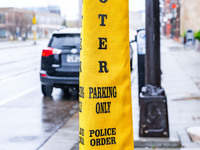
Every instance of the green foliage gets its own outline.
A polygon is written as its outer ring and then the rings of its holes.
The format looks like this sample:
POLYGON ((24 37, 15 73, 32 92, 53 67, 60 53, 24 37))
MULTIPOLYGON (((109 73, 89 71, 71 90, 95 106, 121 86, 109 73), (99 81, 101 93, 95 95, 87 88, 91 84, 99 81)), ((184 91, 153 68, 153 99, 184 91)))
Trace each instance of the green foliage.
POLYGON ((196 39, 200 41, 200 29, 199 31, 194 33, 195 40, 196 39))
POLYGON ((184 33, 180 36, 182 37, 186 37, 186 31, 184 31, 184 33))

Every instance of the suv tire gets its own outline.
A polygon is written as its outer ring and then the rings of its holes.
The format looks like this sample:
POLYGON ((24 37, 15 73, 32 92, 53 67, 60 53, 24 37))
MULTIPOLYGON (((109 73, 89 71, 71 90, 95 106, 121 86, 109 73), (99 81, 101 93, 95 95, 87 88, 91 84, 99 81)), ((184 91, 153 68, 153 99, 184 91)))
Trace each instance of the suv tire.
POLYGON ((69 97, 70 95, 69 88, 63 88, 64 95, 65 97, 69 97))
POLYGON ((51 96, 53 90, 53 86, 49 85, 41 85, 43 95, 46 96, 51 96))

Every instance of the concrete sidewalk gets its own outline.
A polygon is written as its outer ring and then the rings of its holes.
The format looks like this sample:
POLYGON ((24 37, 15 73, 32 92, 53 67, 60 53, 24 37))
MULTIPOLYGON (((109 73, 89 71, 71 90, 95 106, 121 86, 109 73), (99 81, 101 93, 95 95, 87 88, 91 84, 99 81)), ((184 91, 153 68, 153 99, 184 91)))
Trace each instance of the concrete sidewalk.
MULTIPOLYGON (((34 41, 32 40, 28 40, 24 41, 6 41, 0 42, 0 50, 2 50, 10 48, 22 47, 26 47, 29 46, 34 45, 34 41)), ((40 45, 45 43, 46 47, 47 46, 49 39, 39 39, 36 41, 37 45, 40 45)))
MULTIPOLYGON (((170 133, 170 141, 177 140, 177 137, 180 138, 181 148, 155 148, 157 143, 155 142, 163 139, 148 138, 149 141, 155 141, 151 148, 134 148, 137 150, 151 149, 162 150, 200 150, 200 144, 192 142, 187 132, 187 127, 200 126, 200 53, 196 51, 191 47, 187 47, 187 48, 180 44, 175 42, 175 41, 163 38, 161 42, 161 62, 163 75, 162 76, 162 85, 165 89, 168 101, 168 106, 170 133)), ((42 146, 41 150, 78 150, 78 111, 63 127, 42 146)), ((135 142, 148 141, 138 137, 139 119, 138 94, 137 96, 137 68, 132 74, 132 87, 133 105, 134 127, 134 136, 135 142)))

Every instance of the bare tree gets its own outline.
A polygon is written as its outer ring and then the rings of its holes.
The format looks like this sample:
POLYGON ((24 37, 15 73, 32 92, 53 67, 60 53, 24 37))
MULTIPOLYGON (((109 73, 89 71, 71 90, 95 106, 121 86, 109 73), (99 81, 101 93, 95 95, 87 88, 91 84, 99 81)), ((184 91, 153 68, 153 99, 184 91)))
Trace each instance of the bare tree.
POLYGON ((15 40, 16 38, 16 32, 17 28, 15 22, 15 14, 13 13, 9 13, 7 17, 7 31, 9 31, 11 35, 12 35, 15 40))
POLYGON ((12 12, 8 14, 7 19, 8 23, 7 24, 7 29, 13 37, 15 39, 18 37, 16 36, 21 36, 25 34, 26 38, 28 37, 28 33, 31 29, 32 25, 32 15, 31 13, 17 12, 12 12))
POLYGON ((34 15, 30 14, 24 14, 24 17, 22 18, 24 18, 22 22, 23 22, 24 27, 23 28, 26 38, 28 38, 28 33, 32 31, 32 16, 34 15))
POLYGON ((27 39, 28 37, 28 32, 32 31, 31 30, 32 24, 32 14, 27 14, 23 13, 21 16, 19 26, 21 37, 24 33, 27 39))

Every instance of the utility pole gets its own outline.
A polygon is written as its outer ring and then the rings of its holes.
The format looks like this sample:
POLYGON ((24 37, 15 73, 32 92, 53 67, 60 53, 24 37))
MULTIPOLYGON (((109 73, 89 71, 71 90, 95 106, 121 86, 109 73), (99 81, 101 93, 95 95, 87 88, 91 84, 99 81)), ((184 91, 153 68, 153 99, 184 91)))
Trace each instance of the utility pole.
POLYGON ((145 70, 145 85, 142 89, 142 91, 140 94, 140 127, 139 136, 142 137, 169 137, 168 113, 167 108, 167 100, 164 89, 161 86, 161 80, 160 57, 160 17, 159 0, 146 0, 146 47, 145 70))

